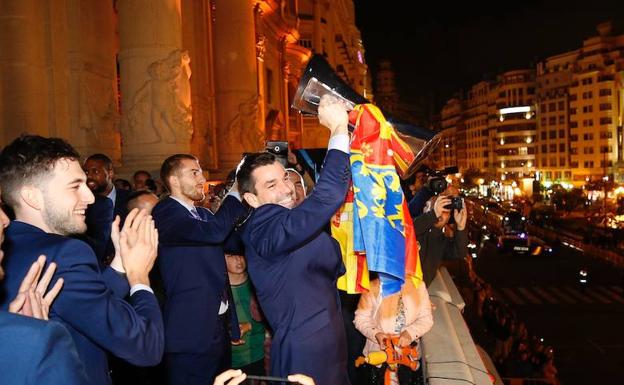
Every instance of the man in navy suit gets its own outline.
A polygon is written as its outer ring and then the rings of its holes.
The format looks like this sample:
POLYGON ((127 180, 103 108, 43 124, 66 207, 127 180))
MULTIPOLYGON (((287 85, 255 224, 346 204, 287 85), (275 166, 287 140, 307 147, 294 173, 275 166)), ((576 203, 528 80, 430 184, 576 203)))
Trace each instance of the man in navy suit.
POLYGON ((330 98, 323 97, 319 109, 319 119, 331 132, 324 168, 314 190, 299 206, 295 207, 295 191, 287 172, 271 153, 248 154, 237 173, 238 187, 244 199, 254 210, 242 231, 250 275, 256 289, 260 305, 274 332, 271 350, 271 375, 284 377, 290 373, 301 373, 312 377, 317 384, 348 385, 346 339, 336 285, 337 277, 344 271, 339 246, 323 229, 344 201, 350 180, 348 122, 347 113, 340 103, 330 98))
POLYGON ((120 216, 122 223, 128 213, 127 206, 127 201, 131 191, 116 188, 114 184, 115 175, 112 160, 107 156, 103 154, 93 154, 88 157, 83 164, 83 168, 87 177, 87 185, 94 194, 106 197, 113 203, 113 216, 120 216))
MULTIPOLYGON (((148 274, 156 258, 157 236, 151 218, 144 213, 130 212, 120 236, 120 251, 109 267, 101 271, 92 249, 81 241, 67 237, 86 231, 85 214, 87 206, 95 199, 86 184, 86 177, 78 161, 80 155, 63 139, 34 136, 21 136, 3 149, 0 155, 0 179, 3 183, 2 198, 15 212, 16 219, 7 230, 5 243, 6 263, 5 295, 2 301, 3 309, 9 305, 7 299, 15 297, 19 290, 21 278, 40 254, 45 254, 50 262, 55 262, 57 266, 55 277, 64 279, 64 288, 51 306, 50 319, 63 323, 73 338, 80 358, 86 369, 89 383, 97 385, 110 385, 106 351, 135 365, 150 366, 160 363, 164 347, 164 328, 158 304, 149 284, 148 274), (130 294, 128 302, 122 299, 130 294)), ((113 234, 120 232, 115 225, 113 234)))
POLYGON ((152 212, 159 234, 160 240, 158 261, 166 295, 164 309, 166 336, 165 360, 170 384, 211 384, 216 375, 230 366, 230 334, 228 324, 232 327, 232 339, 238 340, 238 325, 233 304, 226 293, 229 286, 222 243, 232 231, 236 219, 245 215, 246 211, 237 198, 230 196, 226 198, 218 212, 214 215, 205 208, 195 207, 194 203, 204 200, 204 178, 198 161, 193 155, 177 154, 166 159, 161 168, 161 179, 171 194, 155 206, 152 212))
POLYGON ((127 204, 130 191, 116 188, 114 184, 115 175, 112 161, 108 156, 98 153, 89 156, 83 163, 83 168, 87 178, 87 185, 95 196, 95 202, 89 205, 86 215, 88 240, 102 266, 107 265, 115 252, 111 237, 111 225, 116 216, 120 217, 122 225, 128 213, 127 204))
MULTIPOLYGON (((22 290, 9 306, 9 312, 0 311, 0 371, 4 382, 14 385, 35 385, 39 384, 56 385, 83 385, 88 381, 71 336, 63 326, 56 322, 48 322, 48 305, 54 300, 62 285, 62 280, 58 280, 50 291, 45 293, 55 268, 52 263, 40 281, 39 278, 45 258, 41 257, 32 266, 22 283, 22 290)), ((0 246, 4 239, 4 230, 10 223, 4 211, 0 208, 0 246)), ((0 249, 0 282, 5 275, 2 266, 3 253, 0 249)))

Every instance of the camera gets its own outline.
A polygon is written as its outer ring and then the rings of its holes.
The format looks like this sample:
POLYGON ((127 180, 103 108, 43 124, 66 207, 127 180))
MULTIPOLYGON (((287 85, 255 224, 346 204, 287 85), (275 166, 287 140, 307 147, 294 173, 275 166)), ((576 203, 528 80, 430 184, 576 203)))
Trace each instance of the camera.
POLYGON ((451 203, 443 207, 446 209, 454 210, 460 211, 461 210, 463 206, 463 202, 462 197, 458 196, 451 196, 450 199, 451 199, 451 203))
POLYGON ((284 141, 266 141, 265 146, 266 151, 275 155, 280 163, 285 167, 287 167, 288 161, 287 162, 288 154, 288 142, 284 141))
POLYGON ((441 170, 435 170, 425 166, 421 171, 429 175, 427 186, 432 193, 436 195, 442 192, 447 188, 448 184, 446 180, 446 176, 450 174, 454 174, 458 172, 458 167, 456 166, 447 167, 441 170))

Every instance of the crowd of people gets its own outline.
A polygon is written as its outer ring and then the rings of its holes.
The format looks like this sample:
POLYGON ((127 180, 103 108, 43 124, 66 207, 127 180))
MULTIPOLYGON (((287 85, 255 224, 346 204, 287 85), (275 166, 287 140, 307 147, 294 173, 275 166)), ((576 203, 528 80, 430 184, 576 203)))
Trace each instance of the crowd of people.
MULTIPOLYGON (((335 281, 344 271, 339 246, 327 231, 329 221, 344 201, 351 177, 347 110, 337 101, 324 96, 319 107, 319 122, 331 131, 323 170, 316 175, 291 153, 283 164, 272 152, 247 154, 224 182, 205 193, 205 178, 198 159, 190 154, 174 154, 163 161, 158 180, 145 170, 135 172, 131 182, 116 177, 111 159, 103 154, 91 154, 84 161, 71 145, 62 139, 23 134, 0 152, 0 184, 3 208, 12 219, 0 213, 5 271, 0 298, 0 370, 11 384, 211 384, 290 382, 307 385, 324 384, 376 383, 375 375, 353 377, 352 347, 357 344, 348 325, 355 326, 364 342, 357 354, 364 355, 385 348, 389 337, 397 336, 397 347, 417 346, 419 339, 433 327, 433 311, 426 288, 442 260, 466 256, 466 209, 448 208, 458 191, 451 187, 412 206, 424 277, 423 285, 407 281, 399 293, 389 296, 382 295, 378 279, 372 279, 370 291, 360 296, 350 314, 339 299, 335 281)), ((394 374, 392 383, 406 385, 420 381, 394 374)))
POLYGON ((533 335, 529 335, 526 325, 508 305, 495 297, 490 285, 472 271, 471 277, 474 293, 477 314, 482 320, 487 332, 494 337, 495 343, 492 358, 498 369, 499 373, 502 377, 527 379, 532 378, 544 379, 548 383, 555 385, 559 384, 557 377, 557 370, 554 364, 554 352, 552 347, 545 344, 543 339, 533 335))

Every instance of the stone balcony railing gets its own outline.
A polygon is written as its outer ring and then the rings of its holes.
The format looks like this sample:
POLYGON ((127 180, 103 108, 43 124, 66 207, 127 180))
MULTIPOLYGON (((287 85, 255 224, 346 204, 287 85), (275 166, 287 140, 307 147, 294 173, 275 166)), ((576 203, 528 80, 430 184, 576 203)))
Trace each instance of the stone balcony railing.
POLYGON ((473 340, 462 314, 465 304, 446 268, 442 267, 428 289, 431 301, 436 306, 433 312, 434 324, 431 330, 422 337, 422 350, 425 380, 428 385, 454 385, 461 383, 480 385, 492 385, 491 373, 494 379, 494 384, 503 384, 486 353, 476 346, 473 340), (487 368, 484 362, 488 363, 487 368))

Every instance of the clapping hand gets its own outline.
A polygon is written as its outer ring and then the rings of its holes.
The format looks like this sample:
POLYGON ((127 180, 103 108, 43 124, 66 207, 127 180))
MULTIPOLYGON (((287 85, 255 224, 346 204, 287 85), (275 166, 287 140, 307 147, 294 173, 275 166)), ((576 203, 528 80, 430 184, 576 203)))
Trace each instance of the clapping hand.
POLYGON ((154 264, 157 255, 158 245, 158 233, 156 229, 152 218, 145 209, 139 210, 134 208, 128 215, 126 219, 122 230, 119 235, 119 252, 122 264, 127 276, 130 285, 139 284, 149 285, 149 280, 148 276, 154 264))
POLYGON ((44 320, 48 320, 49 308, 63 286, 63 278, 59 278, 51 289, 48 292, 47 289, 56 269, 56 265, 54 262, 50 264, 41 278, 39 279, 45 265, 46 256, 41 255, 32 265, 22 282, 19 289, 18 294, 8 307, 9 312, 44 320))

